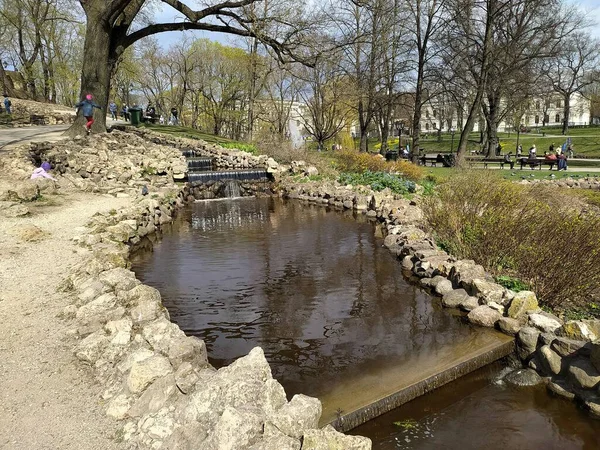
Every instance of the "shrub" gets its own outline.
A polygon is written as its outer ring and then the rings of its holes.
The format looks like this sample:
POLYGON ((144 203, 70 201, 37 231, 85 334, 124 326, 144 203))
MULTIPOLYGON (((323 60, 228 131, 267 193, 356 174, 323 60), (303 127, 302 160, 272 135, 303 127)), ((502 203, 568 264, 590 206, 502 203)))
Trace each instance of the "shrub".
POLYGON ((335 167, 341 172, 356 172, 358 173, 366 171, 375 172, 383 172, 386 168, 386 162, 384 158, 379 155, 375 155, 363 152, 348 150, 344 150, 335 153, 335 167))
POLYGON ((600 254, 600 216, 584 213, 572 207, 568 197, 555 189, 551 191, 533 186, 523 186, 501 179, 485 171, 466 171, 450 179, 438 187, 436 195, 424 198, 424 212, 434 235, 458 257, 474 259, 496 275, 514 277, 531 287, 538 295, 542 303, 560 309, 584 305, 596 294, 600 280, 600 273, 597 269, 597 261, 600 254))
POLYGON ((341 173, 338 181, 343 184, 348 184, 369 186, 375 191, 380 191, 388 187, 393 192, 399 194, 415 193, 415 184, 411 181, 405 180, 396 175, 385 172, 376 172, 366 171, 361 173, 341 173))
POLYGON ((424 170, 423 168, 405 160, 400 160, 395 162, 390 162, 389 165, 390 171, 399 173, 403 175, 403 177, 413 181, 418 182, 424 178, 424 170))

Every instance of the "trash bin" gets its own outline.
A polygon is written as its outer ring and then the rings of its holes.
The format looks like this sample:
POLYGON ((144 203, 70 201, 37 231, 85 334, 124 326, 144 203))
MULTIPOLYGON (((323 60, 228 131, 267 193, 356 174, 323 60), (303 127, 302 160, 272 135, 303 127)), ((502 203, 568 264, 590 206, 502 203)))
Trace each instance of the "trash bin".
POLYGON ((397 151, 390 150, 385 153, 385 157, 386 161, 396 161, 398 160, 399 152, 397 151))
POLYGON ((130 117, 130 123, 135 126, 138 126, 141 122, 141 116, 142 110, 139 108, 131 108, 129 109, 130 117))

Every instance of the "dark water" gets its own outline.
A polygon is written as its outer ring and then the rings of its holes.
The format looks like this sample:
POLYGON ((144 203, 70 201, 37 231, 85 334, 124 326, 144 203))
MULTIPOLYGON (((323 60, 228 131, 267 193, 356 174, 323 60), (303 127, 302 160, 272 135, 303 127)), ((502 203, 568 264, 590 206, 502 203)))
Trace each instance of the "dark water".
MULTIPOLYGON (((462 318, 442 309, 438 301, 407 282, 401 275, 399 264, 376 237, 375 226, 363 218, 277 199, 247 199, 199 202, 184 210, 170 232, 165 233, 151 252, 141 252, 133 259, 135 272, 142 281, 159 289, 172 318, 182 329, 205 340, 212 365, 220 367, 249 352, 254 346, 261 345, 276 377, 290 395, 300 392, 322 398, 325 416, 343 408, 338 406, 358 397, 381 399, 391 382, 433 372, 457 358, 465 358, 483 346, 493 346, 498 338, 494 332, 469 326, 462 318)), ((499 369, 488 369, 439 389, 355 430, 374 439, 374 449, 599 449, 600 422, 594 421, 567 402, 550 398, 543 390, 515 390, 491 382, 499 369), (405 431, 391 422, 416 419, 416 427, 405 431)))
POLYGON ((501 378, 506 371, 501 364, 493 364, 470 374, 454 382, 404 405, 395 410, 352 430, 351 434, 367 436, 373 440, 373 450, 435 450, 439 449, 454 450, 530 450, 600 450, 600 421, 595 420, 571 402, 549 395, 544 387, 526 388, 515 388, 502 383, 501 378))
POLYGON ((184 330, 205 340, 211 362, 218 367, 225 365, 259 345, 263 348, 276 377, 290 394, 301 392, 310 395, 323 395, 351 377, 408 363, 418 354, 422 364, 430 365, 439 357, 451 358, 457 346, 477 346, 486 333, 481 329, 468 326, 402 277, 399 264, 376 237, 373 223, 319 207, 307 207, 293 202, 283 203, 277 199, 251 199, 199 202, 184 211, 171 232, 165 234, 152 253, 143 253, 134 259, 134 270, 142 281, 159 289, 174 321, 184 330))

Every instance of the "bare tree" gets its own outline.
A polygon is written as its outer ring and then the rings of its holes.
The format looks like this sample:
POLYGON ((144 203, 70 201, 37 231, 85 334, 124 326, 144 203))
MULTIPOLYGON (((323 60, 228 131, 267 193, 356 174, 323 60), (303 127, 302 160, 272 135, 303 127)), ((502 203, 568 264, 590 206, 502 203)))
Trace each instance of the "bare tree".
POLYGON ((584 92, 585 88, 600 80, 600 76, 597 68, 600 61, 600 42, 586 33, 578 32, 569 37, 564 44, 561 53, 555 58, 549 59, 545 67, 546 76, 554 91, 561 95, 564 104, 563 109, 563 116, 562 135, 567 134, 569 129, 569 123, 572 94, 584 92))

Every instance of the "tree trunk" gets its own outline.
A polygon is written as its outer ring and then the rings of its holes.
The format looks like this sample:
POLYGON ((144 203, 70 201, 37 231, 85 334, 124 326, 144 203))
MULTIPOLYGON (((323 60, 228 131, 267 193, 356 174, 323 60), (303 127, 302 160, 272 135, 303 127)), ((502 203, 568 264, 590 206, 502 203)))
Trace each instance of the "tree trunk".
POLYGON ((6 73, 4 69, 3 61, 0 59, 0 85, 2 88, 2 93, 6 93, 10 97, 15 97, 15 89, 14 84, 12 80, 6 73))
MULTIPOLYGON (((94 102, 103 109, 94 109, 94 117, 95 121, 92 127, 92 132, 98 133, 106 131, 106 107, 108 103, 111 75, 116 66, 117 57, 112 54, 111 31, 109 25, 100 19, 102 11, 90 10, 87 14, 87 24, 84 49, 81 83, 80 100, 88 94, 92 94, 94 102)), ((80 112, 73 125, 64 134, 71 136, 81 135, 85 120, 80 112)))
POLYGON ((569 129, 570 106, 570 93, 566 93, 563 95, 564 107, 564 114, 562 130, 562 134, 565 135, 568 133, 569 129))

